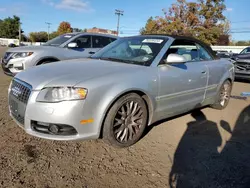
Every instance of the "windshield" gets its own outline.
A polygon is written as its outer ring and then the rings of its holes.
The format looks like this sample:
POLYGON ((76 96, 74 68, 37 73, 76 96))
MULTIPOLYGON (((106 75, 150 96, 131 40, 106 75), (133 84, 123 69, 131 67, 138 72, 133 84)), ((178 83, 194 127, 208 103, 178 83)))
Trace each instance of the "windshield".
POLYGON ((163 37, 152 37, 146 36, 144 37, 137 37, 121 38, 117 40, 101 50, 91 57, 91 58, 95 58, 104 60, 108 60, 125 63, 142 65, 146 66, 150 66, 153 61, 160 51, 164 45, 166 43, 167 39, 163 37))
POLYGON ((44 44, 42 45, 47 46, 59 46, 69 40, 77 34, 63 34, 65 35, 61 35, 51 40, 50 40, 44 44))
POLYGON ((250 48, 246 48, 239 53, 241 54, 250 53, 250 48))

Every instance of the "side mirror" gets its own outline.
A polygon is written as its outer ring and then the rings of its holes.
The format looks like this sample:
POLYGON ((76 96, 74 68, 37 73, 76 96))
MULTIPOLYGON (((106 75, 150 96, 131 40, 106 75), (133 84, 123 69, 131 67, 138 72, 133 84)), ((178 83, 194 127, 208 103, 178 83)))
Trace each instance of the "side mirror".
POLYGON ((73 42, 70 43, 66 46, 69 48, 76 48, 77 47, 77 43, 73 42))
POLYGON ((178 64, 182 64, 188 61, 186 59, 184 56, 176 54, 169 54, 166 60, 165 59, 165 63, 168 63, 166 64, 171 63, 178 64))

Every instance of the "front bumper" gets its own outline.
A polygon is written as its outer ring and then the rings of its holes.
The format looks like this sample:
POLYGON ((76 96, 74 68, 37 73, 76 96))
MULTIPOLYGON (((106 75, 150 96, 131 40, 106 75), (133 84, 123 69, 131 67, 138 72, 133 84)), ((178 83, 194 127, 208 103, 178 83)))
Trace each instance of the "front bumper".
POLYGON ((1 59, 1 65, 3 70, 6 75, 10 76, 14 76, 25 69, 25 66, 29 60, 30 59, 23 58, 19 58, 21 59, 14 59, 4 60, 6 61, 5 63, 3 59, 1 59))
POLYGON ((2 62, 1 65, 3 71, 6 75, 14 77, 17 73, 12 73, 9 68, 7 68, 2 62))
POLYGON ((13 116, 10 111, 10 115, 18 125, 26 131, 30 135, 46 139, 55 140, 76 140, 97 139, 99 136, 99 124, 97 120, 96 115, 91 113, 93 109, 85 108, 85 100, 69 101, 65 101, 57 103, 46 103, 36 102, 36 99, 40 91, 32 91, 26 107, 24 118, 24 124, 20 123, 17 118, 13 116), (38 122, 48 123, 50 124, 67 125, 72 127, 76 130, 76 134, 72 135, 60 135, 48 133, 45 134, 33 129, 33 121, 38 122), (92 119, 95 121, 84 124, 81 124, 82 120, 86 120, 88 119, 92 119))
POLYGON ((235 74, 235 79, 241 79, 250 80, 250 71, 246 72, 248 71, 237 71, 236 69, 235 74))

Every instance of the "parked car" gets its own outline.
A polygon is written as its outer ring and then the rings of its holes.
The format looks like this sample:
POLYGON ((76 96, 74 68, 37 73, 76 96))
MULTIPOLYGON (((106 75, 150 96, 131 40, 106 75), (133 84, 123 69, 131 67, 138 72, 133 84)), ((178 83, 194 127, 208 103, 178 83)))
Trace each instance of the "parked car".
POLYGON ((84 58, 88 57, 92 55, 99 50, 110 43, 116 40, 117 38, 116 36, 103 34, 85 33, 69 33, 57 37, 49 41, 41 46, 28 46, 12 48, 7 51, 2 59, 2 67, 4 71, 7 75, 13 76, 22 71, 28 68, 39 65, 53 62, 63 60, 78 58, 84 58))
POLYGON ((224 50, 218 50, 216 51, 215 51, 217 56, 221 58, 230 58, 231 56, 231 55, 228 51, 224 50))
POLYGON ((17 47, 17 45, 13 43, 10 43, 8 46, 8 47, 13 48, 17 47))
POLYGON ((103 138, 114 146, 126 147, 136 143, 140 138, 147 126, 157 121, 183 113, 193 109, 208 105, 218 109, 224 109, 228 104, 234 79, 234 67, 231 62, 223 59, 217 59, 210 47, 192 38, 157 35, 144 35, 121 38, 110 44, 89 58, 58 62, 48 65, 44 65, 23 71, 15 76, 9 88, 9 104, 10 114, 17 124, 29 134, 46 139, 59 140, 74 140, 103 138))
POLYGON ((235 78, 237 79, 241 79, 250 80, 250 47, 248 47, 244 49, 238 54, 234 54, 231 58, 234 63, 235 67, 235 78))

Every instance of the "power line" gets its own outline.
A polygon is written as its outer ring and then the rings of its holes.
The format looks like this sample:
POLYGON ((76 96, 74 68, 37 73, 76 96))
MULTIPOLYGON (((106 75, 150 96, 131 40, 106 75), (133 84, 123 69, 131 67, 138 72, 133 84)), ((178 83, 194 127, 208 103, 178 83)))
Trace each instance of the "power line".
POLYGON ((241 30, 250 30, 250 27, 243 27, 241 28, 232 28, 231 30, 237 31, 238 29, 238 31, 241 30))
POLYGON ((250 30, 246 31, 237 31, 233 32, 235 31, 231 32, 232 33, 250 33, 250 30))
POLYGON ((115 12, 116 15, 118 15, 117 28, 117 37, 119 34, 119 28, 120 20, 120 16, 123 16, 124 11, 116 9, 115 12))
POLYGON ((50 36, 49 35, 50 25, 53 23, 46 22, 44 23, 48 25, 48 41, 50 36))
POLYGON ((230 23, 250 23, 250 20, 244 20, 242 21, 233 21, 230 23))

